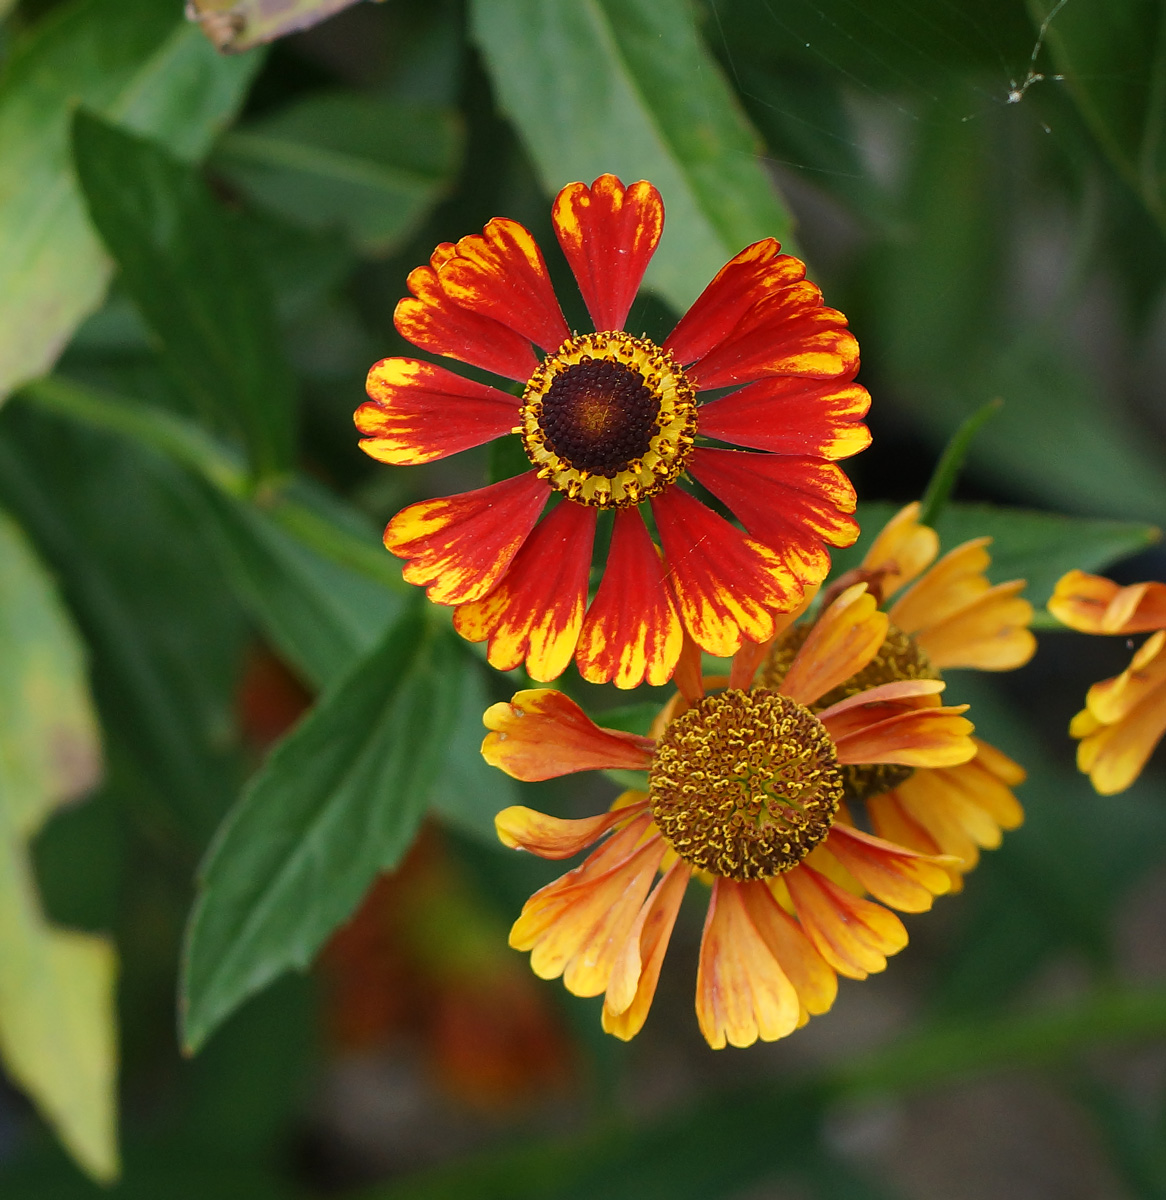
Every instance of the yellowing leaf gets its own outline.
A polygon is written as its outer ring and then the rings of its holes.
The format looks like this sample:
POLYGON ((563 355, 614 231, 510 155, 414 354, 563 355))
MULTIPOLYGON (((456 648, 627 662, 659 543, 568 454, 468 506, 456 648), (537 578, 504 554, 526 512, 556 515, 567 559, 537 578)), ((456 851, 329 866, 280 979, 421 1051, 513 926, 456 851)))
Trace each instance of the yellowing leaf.
POLYGON ((118 1169, 115 1128, 116 1052, 113 989, 116 966, 113 949, 104 938, 52 929, 41 912, 29 862, 28 841, 55 807, 84 793, 94 785, 101 769, 97 728, 89 698, 81 645, 46 573, 35 558, 17 526, 0 513, 0 767, 0 1012, 0 1056, 10 1077, 28 1093, 81 1166, 100 1181, 114 1178, 118 1169))
POLYGON ((356 0, 192 0, 191 12, 215 47, 225 53, 236 53, 314 25, 353 4, 356 0))

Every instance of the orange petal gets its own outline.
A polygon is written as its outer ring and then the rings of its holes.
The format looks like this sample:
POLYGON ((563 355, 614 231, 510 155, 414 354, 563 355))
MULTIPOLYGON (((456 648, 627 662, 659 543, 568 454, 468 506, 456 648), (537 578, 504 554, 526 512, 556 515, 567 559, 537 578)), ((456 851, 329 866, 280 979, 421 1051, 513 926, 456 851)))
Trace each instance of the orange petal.
POLYGON ((454 605, 483 597, 497 584, 526 540, 551 494, 549 486, 532 471, 469 493, 419 502, 402 510, 388 523, 383 540, 388 551, 407 560, 401 572, 408 583, 427 587, 427 596, 436 603, 454 605))
MULTIPOLYGON (((978 746, 977 757, 970 762, 938 771, 939 777, 950 785, 957 794, 980 810, 1001 830, 1011 830, 1023 824, 1024 812, 1010 786, 985 764, 983 752, 978 746)), ((985 847, 994 846, 1000 842, 999 832, 993 832, 991 841, 980 842, 985 847)))
POLYGON ((669 867, 644 905, 612 969, 602 1013, 603 1029, 627 1042, 640 1031, 649 1012, 670 938, 691 874, 691 867, 677 859, 669 867))
MULTIPOLYGON (((856 709, 863 709, 878 705, 882 706, 880 710, 889 716, 906 709, 938 705, 938 694, 946 688, 945 681, 928 679, 908 679, 879 685, 844 699, 818 712, 819 719, 832 722, 832 727, 841 735, 848 726, 841 720, 842 716, 856 709)), ((853 719, 855 729, 870 723, 870 718, 857 714, 853 719)))
POLYGON ((958 864, 940 861, 840 824, 834 824, 824 846, 875 899, 901 911, 920 912, 930 910, 934 896, 950 891, 950 880, 947 868, 958 864))
POLYGON ((483 598, 458 606, 454 615, 454 629, 469 641, 489 640, 487 659, 498 670, 512 670, 525 662, 530 677, 543 682, 556 678, 570 663, 577 646, 586 603, 597 510, 564 500, 537 526, 515 556, 509 570, 492 591, 483 598))
POLYGON ((779 688, 781 693, 801 704, 808 705, 855 674, 869 663, 883 643, 888 625, 887 615, 879 612, 875 598, 869 592, 865 584, 858 583, 844 591, 818 619, 796 656, 779 688))
POLYGON ((645 770, 650 765, 655 744, 651 739, 620 731, 604 729, 592 722, 575 702, 555 689, 537 689, 517 692, 510 702, 497 703, 486 710, 482 721, 491 732, 483 740, 482 753, 488 763, 523 781, 539 781, 581 771, 615 768, 645 770))
POLYGON ((1034 614, 1031 604, 1017 594, 1026 586, 1022 580, 994 586, 960 611, 915 633, 915 640, 937 668, 965 667, 983 670, 1012 670, 1029 661, 1036 650, 1036 640, 1028 628, 1034 614))
POLYGON ((895 796, 906 814, 925 829, 943 853, 960 859, 965 873, 973 869, 979 861, 979 841, 976 835, 991 838, 991 825, 984 822, 984 815, 978 808, 968 805, 965 798, 952 789, 938 770, 918 770, 895 790, 895 796))
POLYGON ((705 687, 702 672, 702 656, 700 648, 687 633, 683 636, 681 652, 673 680, 681 696, 690 704, 694 704, 705 696, 705 687))
POLYGON ((510 432, 519 419, 520 405, 516 397, 457 375, 437 365, 406 358, 387 358, 373 365, 367 377, 366 389, 370 399, 356 410, 354 421, 363 437, 359 444, 362 450, 376 460, 397 465, 423 464, 477 446, 510 432))
POLYGON ((800 1009, 797 993, 751 921, 742 900, 738 883, 719 877, 714 882, 701 944, 696 991, 696 1009, 700 1028, 710 1046, 717 1050, 728 1044, 739 1047, 751 1046, 756 1040, 774 1041, 792 1032, 798 1025, 800 1009))
POLYGON ((837 976, 814 947, 797 923, 778 902, 766 881, 740 884, 739 891, 747 913, 754 926, 796 991, 801 1008, 808 1014, 816 1015, 829 1011, 837 995, 837 976))
MULTIPOLYGON (((846 736, 834 739, 840 764, 864 764, 888 762, 917 767, 949 766, 968 761, 975 756, 976 748, 969 735, 975 726, 962 715, 969 706, 929 707, 909 710, 859 728, 849 727, 846 736)), ((862 710, 851 710, 848 717, 862 710)), ((831 722, 823 722, 830 731, 831 722)))
POLYGON ((664 205, 657 189, 644 179, 625 187, 615 175, 605 174, 596 179, 590 188, 579 182, 566 185, 555 199, 551 213, 556 235, 574 275, 597 331, 622 330, 646 268, 658 244, 664 224, 664 205))
POLYGON ((1081 632, 1100 634, 1126 634, 1166 628, 1166 585, 1155 581, 1122 587, 1103 577, 1072 570, 1060 578, 1048 603, 1048 610, 1061 622, 1081 632))
MULTIPOLYGON (((876 835, 895 844, 915 850, 922 854, 936 856, 942 853, 939 844, 926 828, 904 809, 896 790, 875 797, 867 798, 866 809, 876 835)), ((962 857, 953 857, 958 865, 946 868, 949 878, 950 892, 955 893, 961 891, 963 886, 963 871, 970 869, 962 857)))
POLYGON ((637 509, 620 509, 615 516, 610 549, 599 589, 585 617, 576 654, 580 674, 590 683, 614 682, 618 688, 631 689, 644 682, 656 686, 666 683, 673 673, 681 652, 683 634, 658 552, 637 509))
POLYGON ((898 917, 882 906, 849 893, 810 867, 801 864, 783 876, 803 930, 828 964, 841 974, 860 980, 886 968, 886 957, 899 951, 907 944, 907 933, 898 917))
POLYGON ((907 591, 903 593, 889 610, 890 621, 903 631, 910 634, 927 627, 959 611, 988 591, 991 585, 985 573, 992 560, 985 547, 991 543, 991 537, 982 537, 964 543, 947 553, 918 579, 907 591))
POLYGON ((891 519, 878 535, 863 559, 862 569, 881 572, 880 595, 887 598, 915 578, 935 559, 939 548, 938 536, 933 529, 918 522, 920 507, 917 501, 905 507, 891 519))
POLYGON ((529 851, 545 859, 555 860, 569 858, 580 852, 617 825, 639 814, 638 808, 624 808, 582 819, 564 819, 544 814, 523 806, 511 806, 498 813, 495 818, 495 828, 500 841, 509 848, 529 851))
POLYGON ((1093 685, 1087 694, 1086 706, 1090 714, 1101 724, 1112 724, 1121 720, 1138 706, 1146 696, 1166 681, 1166 631, 1159 631, 1149 638, 1135 653, 1128 668, 1118 676, 1093 685))
POLYGON ((1103 795, 1115 794, 1130 786, 1136 779, 1166 730, 1166 685, 1161 685, 1143 697, 1136 707, 1115 724, 1108 725, 1082 740, 1078 748, 1078 767, 1088 773, 1096 790, 1103 795))
POLYGON ((1028 775, 1023 767, 994 746, 977 738, 973 738, 977 746, 977 763, 989 771, 1004 783, 1014 787, 1024 782, 1028 775))
POLYGON ((549 979, 562 975, 566 988, 577 996, 595 996, 605 991, 613 964, 626 939, 650 887, 665 848, 662 838, 653 838, 615 868, 576 887, 562 890, 539 910, 531 925, 537 926, 537 933, 523 924, 527 909, 513 928, 511 945, 531 952, 531 968, 540 978, 549 979))

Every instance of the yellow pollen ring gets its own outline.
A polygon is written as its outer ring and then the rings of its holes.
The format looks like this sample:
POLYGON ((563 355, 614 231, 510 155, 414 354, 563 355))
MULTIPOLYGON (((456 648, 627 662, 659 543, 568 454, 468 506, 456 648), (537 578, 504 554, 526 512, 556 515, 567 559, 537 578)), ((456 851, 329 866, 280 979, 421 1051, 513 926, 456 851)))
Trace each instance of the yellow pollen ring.
POLYGON ((655 822, 671 847, 688 863, 715 875, 743 882, 780 875, 800 863, 829 833, 843 795, 843 776, 832 739, 819 719, 805 707, 775 692, 756 688, 748 692, 734 690, 708 696, 669 724, 659 741, 649 773, 649 801, 655 822))
POLYGON ((617 331, 581 335, 568 339, 555 354, 547 357, 527 383, 523 398, 520 432, 526 453, 539 474, 551 487, 578 503, 600 508, 631 507, 661 492, 678 478, 696 438, 696 403, 694 389, 672 356, 649 340, 617 331), (625 411, 615 395, 595 394, 612 375, 620 376, 626 393, 629 384, 636 411, 625 411), (572 410, 549 412, 550 404, 575 381, 586 389, 572 410), (616 462, 616 468, 600 474, 594 463, 604 459, 616 462), (556 440, 554 429, 565 421, 574 426, 556 440), (603 440, 609 434, 618 444, 610 454, 603 440), (588 392, 587 375, 603 376, 588 392), (632 447, 626 459, 619 451, 618 445, 632 447), (605 373, 594 364, 614 364, 605 373))

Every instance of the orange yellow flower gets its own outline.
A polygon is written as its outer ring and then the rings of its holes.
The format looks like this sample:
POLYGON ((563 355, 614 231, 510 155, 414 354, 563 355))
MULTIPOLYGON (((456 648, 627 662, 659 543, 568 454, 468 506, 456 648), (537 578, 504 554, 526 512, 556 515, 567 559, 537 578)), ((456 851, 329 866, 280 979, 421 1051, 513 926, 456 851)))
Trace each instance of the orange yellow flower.
MULTIPOLYGON (((863 670, 819 701, 825 705, 864 689, 904 679, 940 679, 943 669, 960 667, 999 671, 1018 668, 1031 658, 1037 645, 1029 627, 1033 608, 1021 595, 1023 580, 992 585, 987 577, 989 538, 971 539, 939 558, 939 539, 934 529, 920 523, 918 503, 903 508, 875 538, 860 567, 842 579, 836 587, 860 578, 885 607, 889 625, 883 643, 863 670)), ((864 804, 873 830, 883 837, 926 854, 952 856, 952 890, 962 887, 962 876, 977 865, 980 850, 999 846, 1003 831, 1019 826, 1024 813, 1011 788, 1025 780, 1025 770, 997 749, 976 738, 976 757, 961 764, 865 767, 847 772, 846 800, 852 805, 864 804)), ((759 680, 770 685, 781 679, 807 627, 795 625, 774 643, 760 669, 759 680)))
POLYGON ((388 358, 374 365, 368 377, 369 400, 355 413, 364 451, 383 463, 424 464, 513 433, 519 436, 531 470, 478 490, 410 505, 388 523, 384 544, 405 562, 404 579, 426 588, 430 600, 455 607, 454 626, 470 641, 488 641, 488 660, 501 670, 525 664, 533 679, 552 680, 575 658, 585 679, 626 688, 669 680, 686 636, 722 657, 773 636, 775 616, 795 608, 829 568, 828 546, 850 545, 857 535, 854 492, 837 462, 868 445, 866 390, 854 382, 859 350, 842 314, 826 306, 802 264, 770 237, 745 248, 721 270, 661 345, 624 331, 625 321, 663 229, 664 211, 659 192, 646 180, 627 186, 606 174, 589 186, 572 182, 553 201, 553 228, 594 323, 594 332, 573 332, 562 315, 541 251, 529 231, 513 220, 495 218, 478 234, 436 247, 429 264, 413 270, 394 318, 399 333, 421 350, 454 359, 524 385, 521 397, 414 358, 388 358), (588 586, 599 513, 614 514, 605 570, 593 599, 588 586), (731 510, 743 530, 679 486, 689 477, 731 510), (640 507, 646 504, 660 543, 657 547, 640 507))
POLYGON ((1059 579, 1047 608, 1058 620, 1074 629, 1085 633, 1128 636, 1135 633, 1154 632, 1136 651, 1128 668, 1116 677, 1095 684, 1087 693, 1085 708, 1072 719, 1069 733, 1079 740, 1077 763, 1100 794, 1113 794, 1128 788, 1137 778, 1166 730, 1166 583, 1146 582, 1123 587, 1107 579, 1075 570, 1059 579))
POLYGON ((701 679, 698 670, 677 671, 678 692, 657 718, 649 737, 598 727, 564 694, 547 689, 525 691, 485 712, 484 758, 517 778, 532 781, 603 767, 646 771, 646 787, 621 794, 609 812, 569 821, 517 806, 504 810, 495 821, 505 845, 561 860, 599 843, 580 865, 531 896, 510 933, 511 946, 530 953, 532 969, 543 978, 558 978, 577 996, 604 996, 602 1020, 605 1030, 627 1040, 641 1029, 650 1007, 681 900, 694 874, 711 886, 696 983, 696 1012, 702 1033, 713 1048, 781 1038, 833 1004, 839 974, 862 980, 906 944, 908 934, 892 909, 919 913, 950 888, 950 860, 915 851, 855 828, 843 802, 845 771, 856 765, 883 764, 945 768, 969 762, 977 754, 963 706, 941 707, 938 679, 903 680, 862 692, 813 713, 810 706, 868 665, 883 643, 889 621, 863 582, 838 595, 811 630, 777 688, 734 687, 732 679, 701 679))

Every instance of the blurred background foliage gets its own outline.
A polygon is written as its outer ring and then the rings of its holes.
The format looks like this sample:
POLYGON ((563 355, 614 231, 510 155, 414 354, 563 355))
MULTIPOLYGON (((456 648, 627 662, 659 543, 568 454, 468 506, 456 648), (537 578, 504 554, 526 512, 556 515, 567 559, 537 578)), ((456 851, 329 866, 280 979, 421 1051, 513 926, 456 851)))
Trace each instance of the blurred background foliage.
MULTIPOLYGON (((629 1047, 600 1035, 597 1007, 536 981, 504 936, 524 897, 554 871, 498 849, 491 816, 521 793, 477 756, 482 709, 523 682, 499 677, 402 583, 378 527, 405 502, 510 474, 508 450, 398 471, 362 458, 350 423, 370 363, 405 348, 390 320, 409 268, 497 214, 524 220, 550 253, 549 199, 562 184, 611 171, 661 187, 669 223, 629 325, 661 333, 732 252, 773 233, 797 251, 860 337, 875 445, 851 465, 867 532, 924 489, 941 448, 964 418, 999 396, 939 525, 945 544, 992 533, 997 579, 1025 576, 1039 605, 1066 568, 1111 568, 1118 579, 1165 577, 1154 525, 1166 515, 1166 2, 1154 0, 393 0, 195 1, 188 21, 176 0, 4 0, 0 9, 0 849, 0 1193, 18 1200, 114 1195, 174 1198, 703 1197, 1166 1197, 1166 811, 1158 769, 1121 797, 1098 798, 1075 772, 1065 726, 1089 683, 1124 666, 1126 646, 1047 631, 1032 665, 999 681, 952 679, 983 733, 1027 765, 1026 824, 930 915, 909 920, 913 943, 881 978, 844 986, 836 1008, 784 1043, 715 1055, 700 1042, 690 1008, 699 913, 687 913, 648 1029, 629 1047)), ((522 800, 568 814, 609 801, 603 780, 523 788, 522 800)), ((632 726, 648 702, 565 677, 563 687, 632 726)))

